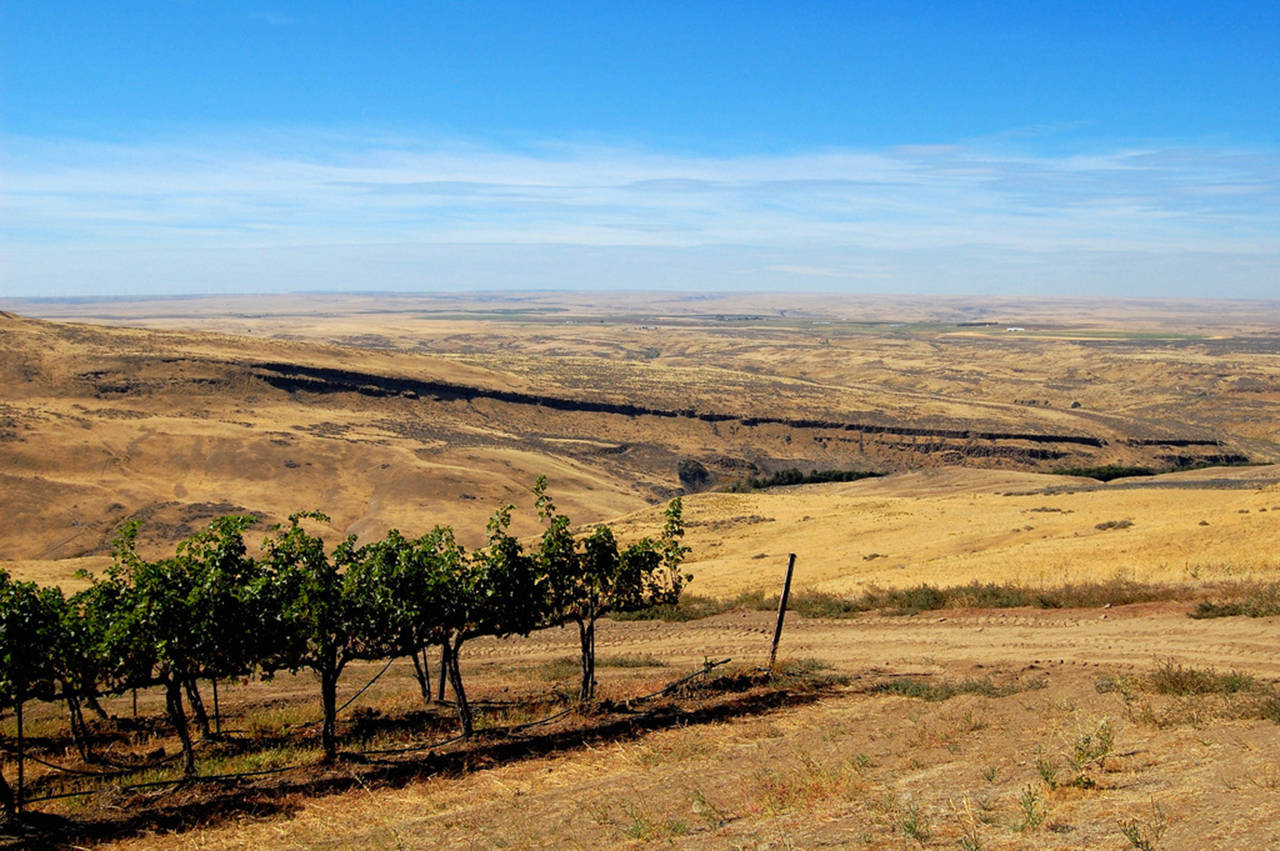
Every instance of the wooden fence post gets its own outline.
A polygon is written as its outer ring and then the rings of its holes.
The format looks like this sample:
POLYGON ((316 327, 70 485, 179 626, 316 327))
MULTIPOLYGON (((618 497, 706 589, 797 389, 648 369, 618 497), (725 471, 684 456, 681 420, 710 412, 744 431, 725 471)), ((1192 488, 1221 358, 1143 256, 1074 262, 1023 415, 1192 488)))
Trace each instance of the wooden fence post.
POLYGON ((768 667, 769 672, 772 673, 776 658, 777 651, 783 626, 785 614, 787 608, 796 555, 792 552, 789 557, 783 588, 780 598, 776 624, 771 646, 768 667))

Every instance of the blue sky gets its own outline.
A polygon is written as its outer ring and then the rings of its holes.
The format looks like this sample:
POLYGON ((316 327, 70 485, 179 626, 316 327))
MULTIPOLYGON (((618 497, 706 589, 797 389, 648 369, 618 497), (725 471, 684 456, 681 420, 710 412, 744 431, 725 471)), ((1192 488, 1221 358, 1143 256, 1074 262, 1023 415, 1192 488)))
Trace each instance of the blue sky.
POLYGON ((804 3, 203 2, 196 0, 97 3, 44 1, 0 6, 0 295, 78 295, 299 290, 439 290, 511 288, 785 290, 1276 297, 1280 290, 1280 5, 1274 2, 804 3))

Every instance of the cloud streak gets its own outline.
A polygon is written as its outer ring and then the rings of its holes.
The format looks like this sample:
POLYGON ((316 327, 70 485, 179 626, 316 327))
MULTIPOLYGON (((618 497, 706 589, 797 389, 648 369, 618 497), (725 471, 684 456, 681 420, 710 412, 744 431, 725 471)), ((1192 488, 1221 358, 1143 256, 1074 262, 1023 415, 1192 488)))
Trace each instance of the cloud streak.
MULTIPOLYGON (((1018 265, 1060 261, 1062 256, 1214 256, 1258 270, 1240 274, 1253 295, 1280 243, 1280 152, 1180 146, 1125 148, 1091 154, 1056 155, 959 145, 721 157, 676 154, 621 147, 554 145, 513 150, 405 140, 303 135, 135 145, 6 138, 0 172, 6 191, 2 209, 7 289, 23 289, 38 258, 56 265, 59 254, 94 252, 156 258, 188 252, 262 251, 275 258, 258 272, 264 289, 298 276, 280 265, 291 246, 380 246, 439 257, 445 246, 512 246, 599 249, 705 254, 715 246, 738 246, 743 268, 810 281, 897 281, 902 257, 935 258, 912 266, 946 268, 945 258, 1019 257, 1018 265), (856 258, 887 255, 901 259, 868 273, 856 258)), ((732 262, 718 264, 718 285, 732 285, 732 262)), ((67 262, 62 286, 73 289, 78 271, 67 262)))

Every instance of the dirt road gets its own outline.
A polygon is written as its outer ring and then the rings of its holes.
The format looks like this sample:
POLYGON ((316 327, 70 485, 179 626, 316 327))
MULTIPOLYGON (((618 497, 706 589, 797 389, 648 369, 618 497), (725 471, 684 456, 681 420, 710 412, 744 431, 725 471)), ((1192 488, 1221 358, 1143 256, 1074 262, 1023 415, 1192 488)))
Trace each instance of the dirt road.
MULTIPOLYGON (((809 620, 791 613, 787 618, 779 654, 785 657, 818 659, 842 671, 855 674, 869 669, 938 670, 979 665, 1004 668, 1032 664, 1064 664, 1113 668, 1150 667, 1153 661, 1171 658, 1194 667, 1240 670, 1262 678, 1280 680, 1280 621, 1275 618, 1223 618, 1199 621, 1186 616, 1191 607, 1158 603, 1095 609, 926 612, 915 616, 862 615, 851 619, 809 620)), ((598 630, 598 652, 603 655, 652 654, 688 666, 708 657, 766 661, 775 615, 765 611, 732 612, 686 623, 606 621, 598 630)), ((469 659, 482 659, 567 656, 577 652, 576 631, 547 630, 525 639, 474 641, 466 650, 469 659)))

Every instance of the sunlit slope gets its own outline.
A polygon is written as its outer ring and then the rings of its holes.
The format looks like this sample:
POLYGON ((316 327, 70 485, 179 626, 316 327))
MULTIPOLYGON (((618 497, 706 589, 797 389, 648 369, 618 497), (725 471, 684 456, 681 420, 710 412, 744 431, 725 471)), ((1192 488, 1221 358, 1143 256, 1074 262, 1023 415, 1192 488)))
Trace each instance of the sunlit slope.
POLYGON ((812 416, 830 409, 899 421, 946 417, 1040 425, 1049 430, 1140 438, 1198 435, 1235 441, 1235 448, 1256 459, 1280 461, 1280 423, 1273 414, 1280 402, 1278 302, 993 298, 778 294, 611 293, 608 299, 576 293, 528 293, 517 295, 282 295, 84 302, 9 302, 20 312, 51 317, 232 333, 244 338, 304 339, 367 349, 374 361, 388 350, 439 354, 511 375, 530 375, 538 387, 588 387, 598 394, 639 393, 652 399, 670 378, 680 402, 700 403, 708 390, 716 411, 775 382, 763 395, 773 413, 793 414, 792 401, 812 416))
MULTIPOLYGON (((218 514, 246 511, 275 522, 298 510, 321 508, 333 518, 330 538, 354 533, 368 540, 394 526, 416 535, 438 524, 454 525, 469 546, 481 543, 488 514, 506 502, 529 504, 529 489, 538 474, 554 479, 562 509, 585 519, 601 519, 650 504, 652 495, 608 470, 509 434, 471 409, 464 403, 448 403, 422 416, 411 399, 367 399, 355 393, 304 399, 260 381, 245 364, 280 360, 282 355, 341 368, 378 361, 357 352, 225 338, 50 325, 9 319, 0 335, 0 508, 7 521, 0 530, 0 562, 19 574, 68 582, 78 567, 99 568, 106 564, 111 537, 126 518, 143 521, 142 544, 159 553, 218 514)), ((472 368, 425 357, 415 362, 418 375, 470 386, 500 382, 472 368)), ((532 531, 537 525, 529 511, 516 517, 517 530, 532 531)))
MULTIPOLYGON (((701 494, 685 498, 695 594, 728 597, 745 590, 777 590, 789 551, 797 553, 797 588, 853 593, 870 585, 897 587, 926 583, 949 585, 977 581, 1052 585, 1120 577, 1159 582, 1253 576, 1280 577, 1280 466, 1216 469, 1100 484, 1092 481, 1045 475, 955 468, 907 474, 847 484, 808 485, 749 494, 701 494)), ((656 522, 650 511, 635 516, 633 533, 656 522)))
MULTIPOLYGON (((682 491, 704 490, 786 467, 896 471, 962 464, 1012 471, 1105 463, 1167 464, 1169 458, 1208 459, 1235 452, 1228 435, 1221 441, 1199 426, 1162 423, 1155 438, 1149 421, 1071 410, 989 402, 974 404, 929 391, 921 370, 904 359, 902 390, 882 390, 847 377, 839 386, 756 369, 748 353, 740 370, 714 345, 716 334, 688 331, 683 364, 585 356, 577 329, 562 338, 573 350, 560 355, 507 352, 438 353, 363 348, 249 336, 51 323, 7 315, 0 317, 0 510, 10 522, 0 529, 0 559, 18 573, 67 581, 79 567, 101 568, 114 533, 126 519, 143 520, 142 544, 159 553, 218 514, 247 511, 275 523, 297 510, 320 508, 332 517, 331 539, 354 533, 367 540, 393 526, 415 535, 441 523, 453 525, 468 547, 481 544, 486 520, 498 505, 517 503, 516 532, 536 532, 528 488, 539 474, 548 476, 558 505, 579 523, 597 522, 661 502, 682 491)), ((903 553, 909 550, 876 545, 857 553, 903 553)), ((699 557, 735 544, 708 540, 699 557)), ((612 330, 619 340, 640 332, 628 326, 612 330)), ((890 560, 877 558, 866 565, 883 570, 890 560)))

